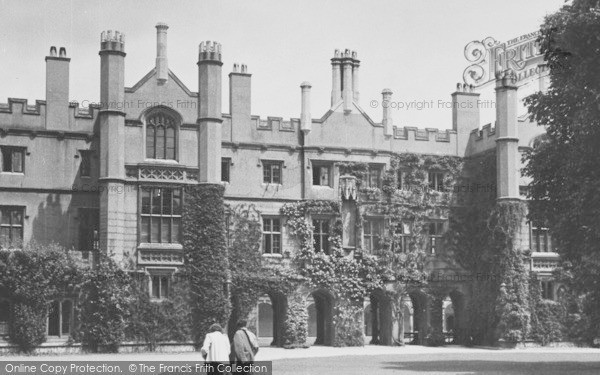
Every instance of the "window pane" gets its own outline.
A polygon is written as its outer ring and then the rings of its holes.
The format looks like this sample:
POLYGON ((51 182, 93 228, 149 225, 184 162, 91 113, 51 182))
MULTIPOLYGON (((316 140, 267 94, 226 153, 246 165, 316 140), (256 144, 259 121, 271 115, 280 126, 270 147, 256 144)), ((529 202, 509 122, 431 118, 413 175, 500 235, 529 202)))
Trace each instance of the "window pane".
POLYGON ((60 314, 60 306, 58 301, 53 301, 50 305, 48 311, 48 335, 53 336, 58 336, 60 332, 60 314))
POLYGON ((161 276, 160 294, 162 298, 168 298, 168 294, 169 290, 168 281, 169 278, 167 276, 163 276, 162 278, 161 276))
POLYGON ((271 169, 269 164, 264 164, 263 167, 263 182, 266 183, 271 183, 271 169))
POLYGON ((156 157, 155 152, 154 142, 155 136, 155 131, 154 126, 148 126, 146 129, 146 157, 149 158, 154 158, 156 157))
POLYGON ((369 235, 371 234, 372 226, 373 223, 371 221, 367 221, 365 222, 364 231, 365 235, 369 235))
POLYGON ((171 215, 172 213, 171 203, 172 201, 172 190, 167 188, 163 188, 162 191, 162 214, 165 215, 171 215))
POLYGON ((69 300, 65 300, 62 304, 62 334, 69 334, 70 332, 71 315, 72 311, 72 302, 69 300))
POLYGON ((280 235, 274 234, 272 237, 273 241, 272 252, 275 253, 280 253, 281 251, 280 235))
POLYGON ((160 218, 151 218, 151 240, 150 242, 156 243, 160 242, 160 236, 159 238, 160 230, 160 218))
POLYGON ((11 210, 7 208, 3 208, 1 211, 1 219, 0 223, 4 225, 10 225, 11 215, 11 210))
POLYGON ((313 166, 312 174, 313 176, 313 185, 320 185, 320 168, 313 166))
POLYGON ((161 212, 161 189, 159 188, 153 188, 152 191, 152 214, 160 214, 161 212))
POLYGON ((271 220, 269 219, 264 219, 263 222, 263 231, 266 232, 271 232, 271 220))
POLYGON ((221 181, 224 182, 229 182, 230 180, 230 174, 229 170, 230 164, 230 160, 227 158, 223 158, 221 164, 221 181))
POLYGON ((321 236, 317 234, 315 234, 314 236, 313 234, 314 246, 315 251, 321 251, 322 247, 321 246, 321 236))
POLYGON ((147 188, 142 188, 142 213, 145 214, 150 214, 151 212, 151 189, 147 188))
POLYGON ((263 244, 264 253, 271 253, 271 234, 263 234, 263 239, 264 237, 263 244))
POLYGON ((142 217, 141 220, 142 221, 141 228, 141 236, 140 241, 146 243, 150 242, 150 218, 148 217, 142 217))
POLYGON ((13 225, 22 225, 22 219, 23 221, 22 215, 22 211, 17 209, 13 209, 11 213, 11 221, 13 225))
POLYGON ((3 171, 7 172, 11 172, 12 168, 12 154, 10 149, 8 148, 4 148, 4 147, 1 149, 2 153, 2 157, 3 161, 2 165, 3 171))
POLYGON ((280 232, 280 220, 278 219, 272 219, 272 231, 275 232, 280 232))
POLYGON ((281 168, 279 164, 273 164, 272 167, 272 182, 275 183, 281 183, 281 168))
POLYGON ((175 159, 175 132, 174 128, 170 127, 166 129, 166 152, 167 150, 166 157, 168 159, 175 159))
POLYGON ((169 243, 171 238, 170 231, 170 218, 162 218, 161 235, 161 242, 164 243, 169 243))
POLYGON ((23 160, 23 151, 21 150, 14 150, 12 156, 12 171, 15 172, 23 172, 22 162, 23 160))
POLYGON ((152 276, 151 280, 152 280, 151 284, 152 286, 151 297, 154 298, 160 298, 160 280, 159 276, 152 276))
POLYGON ((181 211, 182 205, 181 207, 182 195, 182 190, 180 189, 174 189, 173 192, 173 215, 181 215, 181 211))
POLYGON ((165 159, 165 128, 162 126, 158 126, 156 129, 156 159, 165 159))
POLYGON ((0 245, 2 248, 6 248, 10 247, 11 244, 10 239, 10 227, 6 227, 2 226, 4 227, 0 227, 0 245))
POLYGON ((330 185, 329 180, 329 167, 322 167, 320 168, 321 180, 321 185, 324 186, 328 186, 330 185))
POLYGON ((180 241, 180 218, 174 218, 172 219, 172 223, 171 242, 174 243, 179 243, 180 241))

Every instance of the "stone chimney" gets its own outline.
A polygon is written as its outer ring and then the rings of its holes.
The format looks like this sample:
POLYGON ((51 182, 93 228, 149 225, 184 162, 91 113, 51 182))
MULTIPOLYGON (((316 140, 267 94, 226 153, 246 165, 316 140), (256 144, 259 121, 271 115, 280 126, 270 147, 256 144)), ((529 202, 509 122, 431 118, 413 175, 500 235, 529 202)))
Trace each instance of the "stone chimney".
POLYGON ((334 58, 331 59, 332 69, 332 81, 331 104, 332 108, 336 104, 342 99, 341 88, 341 54, 339 50, 340 49, 336 49, 334 53, 334 58))
POLYGON ((342 95, 344 102, 344 111, 348 112, 352 112, 352 103, 354 98, 352 77, 353 79, 353 65, 352 52, 348 49, 346 49, 343 55, 342 62, 342 95))
POLYGON ((479 128, 480 122, 480 117, 479 100, 480 94, 473 91, 473 85, 458 83, 456 92, 451 94, 452 100, 452 121, 453 129, 457 134, 457 156, 464 156, 471 131, 479 128))
POLYGON ((45 58, 46 64, 46 128, 54 130, 62 129, 63 130, 69 129, 69 70, 70 58, 66 58, 66 48, 60 47, 58 56, 56 47, 51 46, 49 55, 45 58))
POLYGON ((163 84, 167 82, 169 73, 167 54, 167 35, 168 25, 164 23, 159 23, 156 25, 157 33, 157 46, 156 69, 156 73, 157 79, 160 84, 163 84))
POLYGON ((199 44, 198 69, 199 82, 198 89, 198 152, 199 182, 220 184, 221 178, 221 137, 222 131, 221 127, 222 121, 221 94, 222 89, 221 84, 222 65, 221 44, 216 42, 206 41, 199 44))
POLYGON ((518 104, 516 80, 516 76, 512 70, 508 69, 496 73, 496 129, 497 137, 496 141, 497 171, 497 200, 516 200, 520 199, 519 190, 519 182, 518 121, 518 104))
POLYGON ((231 137, 237 141, 246 141, 251 139, 252 130, 250 122, 251 120, 251 75, 247 71, 247 67, 244 63, 240 65, 235 63, 233 67, 233 71, 229 75, 229 111, 232 119, 231 132, 231 137))
POLYGON ((384 89, 382 92, 382 101, 383 117, 382 124, 384 128, 384 136, 393 136, 393 120, 391 110, 391 100, 393 92, 389 89, 384 89))
POLYGON ((305 134, 311 131, 312 127, 312 123, 310 105, 310 96, 311 84, 305 81, 301 85, 301 129, 305 134))

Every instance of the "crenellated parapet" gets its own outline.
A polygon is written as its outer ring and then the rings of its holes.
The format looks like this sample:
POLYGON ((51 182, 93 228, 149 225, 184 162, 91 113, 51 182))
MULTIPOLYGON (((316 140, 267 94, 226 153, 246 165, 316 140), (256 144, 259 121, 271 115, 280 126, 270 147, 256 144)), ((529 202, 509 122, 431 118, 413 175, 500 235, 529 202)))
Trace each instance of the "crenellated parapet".
POLYGON ((271 131, 275 130, 289 132, 295 132, 299 129, 300 123, 300 119, 296 118, 292 118, 288 120, 285 120, 281 117, 269 116, 265 119, 263 119, 258 116, 251 116, 251 120, 253 125, 257 130, 266 131, 271 131))
POLYGON ((215 61, 222 62, 221 49, 221 44, 215 41, 204 41, 199 44, 199 55, 198 60, 199 62, 206 61, 215 61))
POLYGON ((428 128, 422 129, 415 127, 394 127, 394 139, 399 140, 413 140, 418 141, 441 142, 451 142, 456 135, 456 131, 448 129, 444 130, 436 128, 428 128))
POLYGON ((108 52, 110 51, 124 53, 125 49, 124 50, 125 42, 125 35, 119 31, 113 30, 108 30, 101 33, 101 49, 100 53, 107 51, 108 52))
MULTIPOLYGON (((42 129, 46 128, 47 104, 47 100, 36 100, 34 105, 30 105, 27 99, 15 98, 8 98, 7 103, 0 103, 0 126, 7 129, 14 128, 42 129)), ((85 107, 80 107, 78 102, 69 102, 66 123, 64 128, 59 130, 67 131, 71 130, 76 131, 92 131, 93 127, 93 122, 96 118, 99 110, 101 109, 99 104, 92 103, 85 107)))

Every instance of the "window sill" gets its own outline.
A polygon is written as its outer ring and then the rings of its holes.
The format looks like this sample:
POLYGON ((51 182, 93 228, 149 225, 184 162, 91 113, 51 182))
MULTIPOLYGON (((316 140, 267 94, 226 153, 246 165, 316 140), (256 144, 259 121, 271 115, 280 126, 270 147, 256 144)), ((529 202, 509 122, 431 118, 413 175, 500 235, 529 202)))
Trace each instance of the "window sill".
POLYGON ((329 185, 314 185, 313 183, 312 187, 315 188, 320 189, 324 189, 333 190, 333 187, 329 185))
POLYGON ((24 172, 15 172, 1 171, 0 174, 5 175, 24 176, 24 172))
POLYGON ((263 252, 262 257, 269 258, 283 258, 283 255, 279 253, 264 253, 263 252))
POLYGON ((175 165, 179 165, 179 163, 177 160, 167 159, 150 159, 146 158, 145 160, 144 158, 144 164, 156 164, 175 165))
POLYGON ((178 243, 140 243, 137 248, 139 250, 183 250, 183 248, 182 244, 178 243))
POLYGON ((274 187, 280 187, 283 185, 280 183, 267 183, 263 182, 262 185, 262 186, 267 187, 273 186, 274 187))

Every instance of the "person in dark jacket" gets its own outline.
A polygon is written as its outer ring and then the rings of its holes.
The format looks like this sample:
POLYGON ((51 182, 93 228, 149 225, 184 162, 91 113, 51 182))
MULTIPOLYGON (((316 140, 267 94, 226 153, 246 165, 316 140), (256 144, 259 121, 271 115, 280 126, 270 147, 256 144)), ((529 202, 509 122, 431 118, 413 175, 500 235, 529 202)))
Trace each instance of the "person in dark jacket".
MULTIPOLYGON (((240 320, 237 324, 235 333, 233 339, 232 357, 236 364, 242 366, 248 366, 253 364, 255 356, 258 351, 259 346, 257 337, 250 331, 246 328, 247 322, 244 320, 240 320)), ((238 372, 244 374, 251 374, 251 371, 238 372)))

